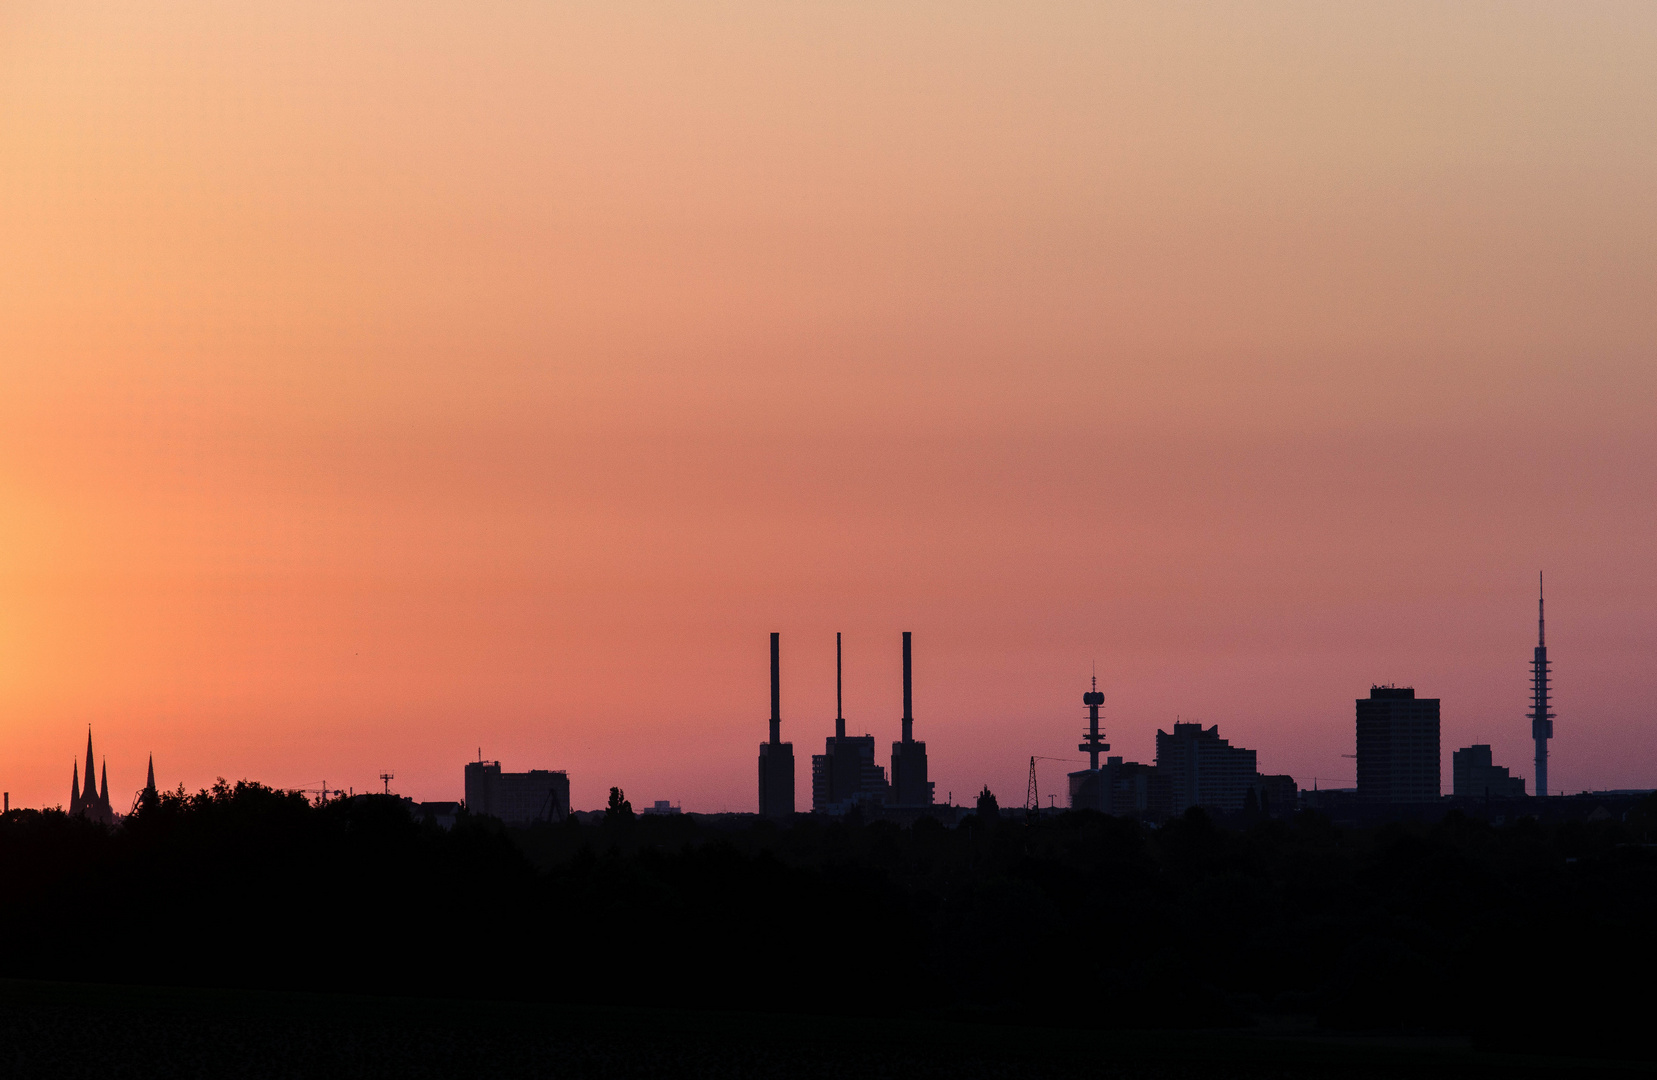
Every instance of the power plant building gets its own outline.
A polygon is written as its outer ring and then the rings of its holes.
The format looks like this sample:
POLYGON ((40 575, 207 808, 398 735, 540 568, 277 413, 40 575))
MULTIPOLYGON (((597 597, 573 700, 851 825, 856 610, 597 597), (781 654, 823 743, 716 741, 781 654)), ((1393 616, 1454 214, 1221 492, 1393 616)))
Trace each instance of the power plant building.
POLYGON ((771 712, 768 742, 760 744, 758 760, 758 809, 761 816, 783 818, 791 816, 795 811, 794 788, 794 762, 792 744, 782 742, 780 736, 780 692, 779 633, 773 632, 770 637, 771 712))
POLYGON ((1440 700, 1416 698, 1414 688, 1373 686, 1369 698, 1356 700, 1356 757, 1358 798, 1367 801, 1389 803, 1418 803, 1436 801, 1440 796, 1440 700))
POLYGON ((913 740, 911 631, 902 634, 903 664, 903 700, 902 739, 893 744, 891 763, 890 798, 892 806, 909 808, 931 806, 934 802, 934 784, 928 778, 928 767, 925 742, 913 740))
POLYGON ((1205 729, 1198 723, 1175 723, 1171 734, 1158 730, 1156 734, 1156 768, 1169 782, 1172 813, 1178 814, 1193 806, 1207 807, 1231 814, 1242 810, 1249 792, 1257 786, 1256 751, 1233 746, 1218 735, 1218 725, 1205 729))
POLYGON ((1525 797, 1526 793, 1524 777, 1511 777, 1508 768, 1494 765, 1491 746, 1483 744, 1476 744, 1453 752, 1452 757, 1453 794, 1458 797, 1491 798, 1525 797))
POLYGON ((885 769, 875 763, 876 745, 873 735, 847 736, 843 708, 841 648, 841 634, 836 633, 837 701, 836 734, 826 740, 825 754, 812 756, 812 812, 834 815, 844 814, 856 805, 883 805, 888 798, 889 788, 885 769))
POLYGON ((566 821, 570 811, 569 780, 566 771, 532 770, 521 773, 504 773, 499 762, 478 760, 465 765, 465 803, 468 813, 494 817, 509 825, 524 825, 540 822, 566 821))

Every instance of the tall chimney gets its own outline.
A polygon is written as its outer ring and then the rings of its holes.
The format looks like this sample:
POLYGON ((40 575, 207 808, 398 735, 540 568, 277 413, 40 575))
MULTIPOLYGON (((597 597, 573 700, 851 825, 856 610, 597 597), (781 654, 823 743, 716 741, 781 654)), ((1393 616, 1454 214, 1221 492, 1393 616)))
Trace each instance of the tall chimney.
POLYGON ((779 632, 772 632, 770 636, 771 697, 770 742, 775 745, 780 742, 780 697, 779 632))
POLYGON ((845 739, 845 721, 843 715, 842 668, 841 632, 836 633, 836 682, 837 700, 836 739, 845 739))
POLYGON ((911 632, 905 631, 903 635, 903 697, 904 709, 902 723, 902 742, 907 743, 913 742, 912 735, 913 721, 912 712, 911 632))

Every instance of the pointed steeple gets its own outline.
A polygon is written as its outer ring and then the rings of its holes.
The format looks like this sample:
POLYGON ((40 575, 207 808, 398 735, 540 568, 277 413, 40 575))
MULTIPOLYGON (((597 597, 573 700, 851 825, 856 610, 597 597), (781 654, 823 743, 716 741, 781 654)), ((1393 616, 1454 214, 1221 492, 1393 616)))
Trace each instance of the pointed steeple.
POLYGON ((102 769, 99 799, 103 807, 106 811, 110 810, 109 796, 107 778, 107 760, 104 760, 102 769))
POLYGON ((79 815, 81 808, 81 787, 79 779, 79 765, 75 762, 72 766, 72 786, 70 807, 69 812, 71 816, 79 815))
POLYGON ((84 787, 81 797, 82 806, 90 807, 96 797, 95 780, 95 763, 90 726, 87 745, 84 787))
POLYGON ((149 758, 146 786, 145 793, 152 796, 156 794, 155 780, 153 766, 153 753, 149 758))

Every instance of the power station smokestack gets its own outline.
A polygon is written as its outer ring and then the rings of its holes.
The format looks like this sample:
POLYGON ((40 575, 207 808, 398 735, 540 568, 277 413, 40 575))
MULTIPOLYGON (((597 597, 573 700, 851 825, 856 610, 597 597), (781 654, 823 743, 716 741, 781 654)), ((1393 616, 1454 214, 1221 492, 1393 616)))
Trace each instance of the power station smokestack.
POLYGON ((912 676, 911 653, 911 631, 903 633, 903 703, 904 709, 902 721, 902 742, 907 743, 912 742, 913 719, 912 714, 912 676))
POLYGON ((786 818, 794 814, 794 768, 792 744, 781 741, 780 728, 780 690, 779 633, 773 631, 770 636, 771 656, 771 708, 769 741, 760 744, 758 759, 758 781, 759 811, 762 816, 786 818))
POLYGON ((843 715, 842 670, 841 632, 836 633, 836 677, 837 699, 836 738, 845 739, 845 721, 843 715))
POLYGON ((775 744, 780 743, 780 693, 779 632, 771 632, 770 639, 771 709, 770 724, 770 743, 775 744))

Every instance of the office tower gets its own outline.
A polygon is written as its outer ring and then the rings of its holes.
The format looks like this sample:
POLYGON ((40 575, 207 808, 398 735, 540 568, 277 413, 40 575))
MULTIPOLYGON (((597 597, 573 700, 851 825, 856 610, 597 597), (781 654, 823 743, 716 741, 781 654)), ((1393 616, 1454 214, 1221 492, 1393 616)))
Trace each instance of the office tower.
POLYGON ((1384 803, 1417 803, 1437 800, 1440 796, 1440 699, 1418 699, 1413 688, 1374 686, 1368 699, 1356 700, 1356 753, 1358 797, 1384 803))
POLYGON ((893 744, 891 763, 891 795, 894 805, 901 807, 932 806, 934 784, 928 780, 926 743, 913 740, 911 632, 902 632, 903 662, 903 697, 902 740, 893 744))
POLYGON ((794 764, 792 744, 782 742, 780 736, 780 694, 779 633, 773 632, 770 636, 771 710, 768 742, 761 744, 758 757, 759 811, 761 816, 785 818, 794 814, 794 764))
POLYGON ((1176 723, 1171 734, 1158 730, 1156 734, 1156 770, 1171 784, 1171 811, 1178 814, 1193 806, 1202 806, 1225 812, 1236 812, 1242 810, 1248 793, 1257 784, 1256 751, 1230 745, 1228 740, 1219 737, 1217 725, 1204 729, 1200 723, 1176 723))

